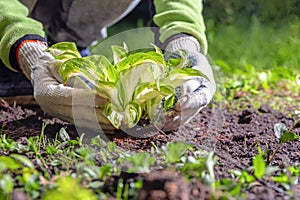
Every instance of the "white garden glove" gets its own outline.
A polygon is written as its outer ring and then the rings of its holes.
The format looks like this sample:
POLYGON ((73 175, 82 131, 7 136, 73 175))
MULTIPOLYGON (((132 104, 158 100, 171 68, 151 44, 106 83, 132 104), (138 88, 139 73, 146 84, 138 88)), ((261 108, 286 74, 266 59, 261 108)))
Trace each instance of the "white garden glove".
POLYGON ((29 40, 27 41, 23 41, 19 47, 17 52, 17 56, 20 67, 28 79, 32 82, 34 93, 34 97, 42 109, 48 114, 74 124, 77 126, 86 128, 99 129, 99 126, 106 131, 111 131, 114 129, 110 122, 102 115, 102 109, 95 109, 95 105, 102 105, 107 101, 96 95, 94 91, 87 88, 75 88, 63 85, 60 75, 58 73, 59 62, 49 53, 44 51, 48 48, 46 44, 37 40, 29 40))
POLYGON ((157 118, 155 124, 160 128, 165 131, 170 131, 174 130, 183 125, 189 122, 202 108, 206 107, 211 100, 216 90, 216 85, 214 79, 213 73, 210 65, 207 59, 204 55, 200 53, 200 45, 196 38, 182 34, 180 37, 177 37, 169 42, 166 46, 165 51, 165 56, 166 60, 172 57, 179 57, 178 50, 183 50, 187 51, 190 61, 190 67, 198 70, 208 77, 209 81, 204 78, 199 78, 191 80, 176 88, 176 95, 178 100, 173 109, 165 111, 162 105, 157 112, 157 118))

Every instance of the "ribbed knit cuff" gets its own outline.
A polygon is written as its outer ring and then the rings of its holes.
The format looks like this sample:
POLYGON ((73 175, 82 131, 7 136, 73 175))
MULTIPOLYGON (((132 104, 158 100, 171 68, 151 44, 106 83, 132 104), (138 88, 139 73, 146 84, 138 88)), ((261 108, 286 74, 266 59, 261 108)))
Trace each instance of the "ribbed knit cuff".
POLYGON ((46 38, 44 38, 38 35, 34 34, 26 34, 25 36, 17 40, 12 46, 10 50, 9 57, 9 61, 12 67, 15 71, 17 71, 21 72, 22 70, 20 68, 17 58, 17 51, 21 43, 23 43, 23 41, 34 40, 44 42, 46 45, 47 41, 46 38))
POLYGON ((48 47, 46 43, 42 41, 38 40, 23 40, 18 47, 16 51, 16 58, 21 69, 27 78, 30 79, 30 76, 31 68, 36 62, 39 58, 45 54, 44 50, 48 48, 48 47))
POLYGON ((200 44, 199 43, 197 39, 192 36, 184 35, 180 37, 176 37, 173 39, 167 41, 169 41, 166 46, 165 49, 165 57, 169 59, 170 55, 174 53, 179 50, 185 50, 191 52, 200 52, 201 50, 200 44))

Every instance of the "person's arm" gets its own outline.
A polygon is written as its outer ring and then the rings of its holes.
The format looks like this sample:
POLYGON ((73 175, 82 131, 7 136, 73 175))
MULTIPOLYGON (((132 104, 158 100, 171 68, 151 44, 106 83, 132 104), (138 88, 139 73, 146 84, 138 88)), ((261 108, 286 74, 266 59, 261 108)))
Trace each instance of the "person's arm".
POLYGON ((114 130, 114 128, 110 123, 103 115, 101 109, 96 109, 95 105, 103 105, 107 100, 95 95, 95 91, 85 88, 77 88, 73 85, 63 85, 58 70, 60 63, 49 53, 45 51, 48 47, 45 41, 44 36, 43 27, 41 23, 27 17, 29 11, 21 4, 15 0, 0 0, 0 54, 1 58, 6 65, 13 70, 22 72, 31 82, 33 86, 34 98, 45 112, 53 116, 82 127, 92 128, 96 129, 101 128, 105 130, 114 130))
POLYGON ((16 59, 16 50, 18 45, 24 40, 29 40, 29 39, 45 41, 45 34, 43 30, 43 27, 41 23, 35 20, 28 17, 28 9, 22 4, 16 0, 1 0, 0 3, 0 57, 4 64, 9 68, 15 71, 19 70, 19 68, 16 59))
POLYGON ((207 42, 205 32, 205 26, 202 14, 203 5, 202 4, 202 0, 153 0, 154 5, 154 9, 155 15, 154 13, 153 21, 159 28, 159 32, 160 34, 159 39, 161 43, 163 43, 170 39, 173 36, 182 33, 190 35, 194 37, 199 41, 201 48, 201 52, 206 55, 207 51, 207 42))
POLYGON ((165 59, 167 60, 172 57, 179 57, 180 55, 179 50, 183 50, 187 53, 190 60, 190 67, 199 70, 209 78, 207 79, 202 77, 188 81, 175 89, 177 101, 172 109, 166 110, 162 107, 158 108, 157 115, 156 125, 163 130, 168 131, 174 130, 190 121, 201 109, 208 105, 214 95, 216 88, 212 68, 206 57, 207 51, 207 42, 205 32, 205 27, 202 14, 202 0, 153 0, 154 11, 153 20, 154 24, 158 29, 153 28, 155 35, 155 41, 164 51, 165 59))

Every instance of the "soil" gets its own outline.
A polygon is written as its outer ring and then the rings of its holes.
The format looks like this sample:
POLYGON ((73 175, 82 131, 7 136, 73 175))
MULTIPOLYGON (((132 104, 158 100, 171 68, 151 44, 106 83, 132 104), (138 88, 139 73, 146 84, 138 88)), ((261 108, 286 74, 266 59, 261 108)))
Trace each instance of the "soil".
MULTIPOLYGON (((288 127, 293 126, 296 118, 293 113, 295 107, 287 105, 284 111, 275 110, 267 104, 261 105, 259 109, 254 109, 249 101, 238 106, 226 105, 212 105, 204 109, 186 126, 174 132, 168 133, 157 132, 146 138, 136 138, 120 133, 107 136, 119 146, 125 149, 136 150, 144 150, 151 147, 153 141, 158 145, 164 144, 169 141, 183 140, 196 145, 206 150, 214 150, 218 158, 218 161, 215 167, 215 173, 216 179, 227 178, 233 178, 228 170, 240 170, 245 169, 252 165, 252 159, 258 152, 257 148, 259 145, 263 151, 269 149, 271 155, 274 150, 278 141, 274 135, 273 126, 280 121, 288 127)), ((8 137, 20 142, 31 136, 40 135, 42 129, 43 123, 47 123, 45 132, 48 137, 54 137, 61 127, 65 128, 72 138, 78 137, 75 127, 58 119, 48 116, 37 106, 15 106, 9 105, 3 100, 0 110, 1 133, 8 137)), ((179 173, 173 170, 163 170, 145 174, 143 175, 143 186, 139 193, 139 200, 150 199, 179 199, 210 199, 210 190, 196 179, 193 179, 189 182, 179 173)), ((261 181, 244 192, 248 195, 246 199, 285 199, 289 198, 284 190, 280 185, 270 181, 261 181)), ((279 150, 271 165, 278 166, 283 168, 300 162, 300 139, 296 141, 285 143, 279 150)), ((120 178, 128 182, 140 175, 123 172, 120 177, 112 177, 108 184, 114 184, 120 178)), ((298 179, 298 184, 293 188, 294 192, 294 199, 299 199, 300 184, 298 179)), ((293 128, 293 132, 300 134, 300 123, 293 128)))

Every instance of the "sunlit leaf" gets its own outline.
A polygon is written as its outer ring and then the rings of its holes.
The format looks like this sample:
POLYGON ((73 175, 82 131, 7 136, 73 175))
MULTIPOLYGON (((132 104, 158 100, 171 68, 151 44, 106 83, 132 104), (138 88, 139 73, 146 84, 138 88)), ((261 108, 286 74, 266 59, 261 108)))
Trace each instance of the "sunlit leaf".
POLYGON ((286 131, 284 130, 282 135, 280 139, 280 143, 284 143, 290 141, 297 140, 299 137, 297 134, 289 131, 286 131))
POLYGON ((79 200, 83 199, 88 200, 94 200, 98 199, 91 191, 85 188, 80 185, 78 180, 70 177, 63 177, 58 180, 57 185, 58 185, 55 189, 49 190, 47 191, 43 197, 43 200, 54 200, 52 199, 60 200, 64 200, 68 199, 79 200))
POLYGON ((113 55, 114 63, 114 65, 118 64, 122 59, 127 57, 128 53, 128 48, 125 42, 123 47, 115 45, 112 45, 111 47, 113 55))
POLYGON ((126 59, 124 59, 116 65, 116 69, 120 72, 126 69, 130 68, 134 66, 140 65, 146 63, 161 64, 165 65, 165 62, 163 57, 161 54, 154 52, 140 52, 133 54, 129 55, 126 59))
POLYGON ((173 163, 177 161, 187 150, 190 146, 189 144, 181 142, 172 142, 167 145, 167 151, 165 157, 166 157, 165 160, 166 163, 173 163))
POLYGON ((1 180, 0 181, 0 187, 3 191, 3 192, 7 194, 12 192, 14 187, 14 179, 8 174, 4 174, 1 180))
POLYGON ((164 108, 167 110, 173 108, 176 102, 176 96, 174 95, 172 95, 164 101, 164 108))
POLYGON ((274 176, 273 179, 274 182, 283 183, 289 183, 289 177, 285 174, 281 174, 278 176, 274 176))
POLYGON ((245 170, 242 170, 241 175, 241 181, 248 183, 251 183, 255 181, 255 178, 251 175, 245 170))
POLYGON ((118 90, 123 92, 118 95, 120 95, 119 98, 122 99, 123 104, 125 107, 128 102, 133 100, 133 96, 135 89, 137 86, 139 82, 140 78, 140 76, 143 72, 148 66, 146 63, 139 65, 131 67, 131 68, 124 70, 120 72, 120 79, 118 84, 120 84, 120 89, 118 90))
POLYGON ((59 131, 59 135, 60 137, 63 141, 67 141, 70 140, 70 137, 66 130, 63 128, 62 127, 59 131))
POLYGON ((18 154, 12 154, 9 156, 15 159, 21 163, 25 166, 29 167, 30 169, 34 169, 34 165, 33 164, 26 156, 18 154))
POLYGON ((259 154, 255 156, 253 160, 254 174, 256 178, 262 178, 265 174, 266 168, 266 164, 264 160, 264 154, 260 149, 259 147, 259 154))
POLYGON ((198 70, 190 68, 179 69, 175 68, 169 72, 169 73, 167 77, 162 80, 162 83, 169 84, 170 84, 174 87, 176 87, 191 79, 199 77, 203 77, 207 79, 208 81, 208 79, 203 73, 198 70))
POLYGON ((115 82, 119 78, 117 73, 115 69, 107 59, 106 57, 98 55, 94 55, 89 57, 81 58, 75 58, 68 60, 62 64, 60 68, 59 73, 61 76, 64 83, 71 77, 76 76, 82 76, 84 77, 95 86, 97 81, 102 81, 115 82))
POLYGON ((168 96, 174 94, 174 87, 170 86, 172 85, 160 84, 159 88, 158 86, 157 88, 157 84, 152 82, 153 83, 143 83, 138 85, 135 90, 134 100, 139 104, 141 105, 141 104, 150 99, 154 98, 159 95, 164 96, 168 96))
POLYGON ((81 56, 78 50, 77 49, 76 44, 72 42, 60 42, 62 43, 57 43, 51 46, 51 48, 48 48, 46 51, 50 52, 57 60, 67 60, 73 58, 80 58, 81 56))
POLYGON ((49 154, 53 154, 57 152, 57 150, 54 146, 50 146, 48 145, 44 148, 46 148, 46 153, 49 154))
POLYGON ((21 163, 11 157, 7 156, 0 156, 0 162, 4 164, 9 170, 14 170, 19 168, 22 167, 21 163))
POLYGON ((110 103, 109 103, 105 106, 104 113, 104 114, 114 127, 118 129, 123 128, 131 128, 137 124, 141 116, 141 108, 137 103, 133 102, 129 102, 126 107, 123 111, 118 111, 115 109, 113 109, 113 105, 110 103))

